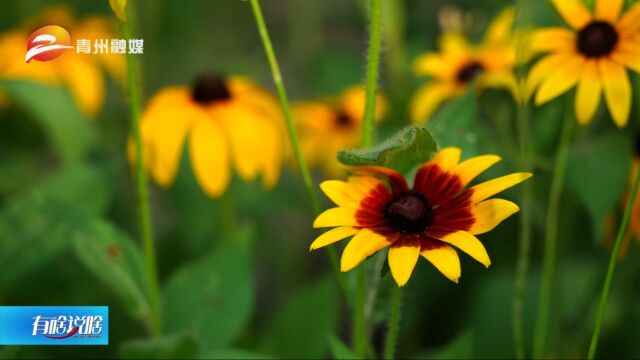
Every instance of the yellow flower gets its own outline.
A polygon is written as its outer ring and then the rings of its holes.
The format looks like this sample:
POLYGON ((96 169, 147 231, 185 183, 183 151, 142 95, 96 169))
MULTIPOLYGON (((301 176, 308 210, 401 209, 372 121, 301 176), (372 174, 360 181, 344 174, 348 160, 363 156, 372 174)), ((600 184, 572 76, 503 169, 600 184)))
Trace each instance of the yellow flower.
MULTIPOLYGON (((293 114, 299 129, 301 149, 305 158, 311 166, 322 166, 330 176, 339 176, 344 173, 336 158, 336 154, 339 150, 352 148, 358 145, 361 135, 361 126, 365 104, 365 90, 360 86, 352 86, 344 91, 337 99, 330 99, 326 101, 314 101, 300 102, 293 105, 293 114)), ((384 117, 387 111, 387 102, 383 96, 378 95, 376 101, 375 120, 379 121, 384 117)))
POLYGON ((502 11, 492 22, 486 32, 482 43, 473 47, 461 34, 453 32, 446 33, 441 37, 439 45, 441 51, 424 54, 417 58, 414 64, 414 70, 417 75, 429 76, 434 78, 419 89, 414 96, 410 105, 411 118, 413 122, 422 123, 429 119, 438 106, 445 101, 463 94, 474 80, 480 88, 496 87, 509 89, 515 98, 518 98, 517 82, 513 72, 516 62, 516 49, 515 38, 512 33, 512 29, 514 18, 514 11, 511 7, 502 11))
POLYGON ((596 0, 593 16, 580 0, 552 0, 555 7, 571 29, 560 27, 540 29, 533 35, 531 43, 533 50, 549 53, 531 69, 528 79, 528 93, 536 91, 535 104, 540 105, 560 95, 577 85, 575 108, 577 120, 581 125, 589 122, 597 109, 603 92, 610 113, 616 125, 621 128, 627 124, 631 103, 631 87, 626 68, 640 72, 640 4, 636 4, 625 13, 621 14, 624 0, 596 0))
POLYGON ((341 271, 349 271, 374 253, 389 246, 388 261, 392 276, 399 286, 405 286, 421 254, 450 280, 457 282, 461 274, 460 263, 457 253, 450 245, 466 253, 487 267, 491 264, 483 244, 474 236, 490 231, 502 221, 519 210, 518 205, 506 200, 488 198, 529 178, 531 173, 515 173, 465 188, 474 178, 499 161, 500 157, 493 155, 478 156, 459 163, 461 152, 459 148, 445 148, 436 154, 434 158, 420 167, 415 176, 413 187, 409 187, 403 176, 395 171, 381 167, 356 168, 348 181, 326 181, 321 184, 322 191, 338 206, 325 211, 315 219, 314 227, 336 227, 318 237, 311 245, 311 251, 349 237, 354 236, 342 252, 341 271), (389 185, 390 189, 380 180, 381 178, 389 185))
POLYGON ((65 7, 57 7, 46 11, 35 19, 31 20, 25 27, 0 34, 0 79, 26 79, 53 85, 63 85, 68 89, 81 110, 89 117, 95 117, 103 107, 106 87, 105 79, 99 67, 103 67, 122 83, 124 79, 125 67, 125 60, 123 55, 117 54, 76 54, 75 39, 88 39, 93 43, 93 39, 105 39, 110 42, 111 38, 119 38, 113 34, 111 21, 99 16, 86 17, 80 21, 75 21, 70 10, 65 7), (25 51, 28 38, 32 31, 46 25, 59 25, 65 28, 71 36, 73 49, 69 49, 61 56, 54 60, 46 62, 33 61, 25 64, 25 51))
MULTIPOLYGON (((143 141, 145 164, 153 179, 161 186, 168 187, 175 179, 185 141, 188 136, 190 160, 197 181, 209 196, 218 197, 226 190, 231 177, 230 168, 232 164, 240 177, 246 180, 253 180, 260 174, 267 189, 273 187, 278 179, 282 154, 283 135, 281 112, 275 99, 247 78, 237 77, 222 78, 217 76, 203 76, 196 81, 193 87, 179 86, 165 88, 151 98, 141 118, 141 128, 143 141)), ((133 143, 129 141, 129 156, 133 159, 133 143)))

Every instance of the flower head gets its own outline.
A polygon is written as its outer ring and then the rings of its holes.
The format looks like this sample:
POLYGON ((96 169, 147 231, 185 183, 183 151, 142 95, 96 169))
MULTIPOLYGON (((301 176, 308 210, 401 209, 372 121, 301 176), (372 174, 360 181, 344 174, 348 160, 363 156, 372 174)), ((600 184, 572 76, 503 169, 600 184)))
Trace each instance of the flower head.
MULTIPOLYGON (((169 186, 175 178, 185 141, 188 137, 190 157, 196 179, 207 194, 213 197, 220 196, 226 189, 231 177, 230 166, 234 167, 240 177, 246 180, 253 180, 260 174, 267 189, 274 186, 278 179, 281 159, 282 129, 281 113, 275 99, 268 93, 246 78, 232 76, 227 78, 209 75, 200 77, 192 87, 178 86, 165 88, 152 97, 141 119, 145 163, 154 180, 162 186, 169 186)), ((129 148, 130 156, 133 160, 133 147, 130 141, 129 148)))
POLYGON ((52 7, 28 22, 28 26, 0 34, 0 79, 22 79, 35 81, 53 85, 61 85, 67 87, 77 104, 84 114, 90 117, 95 117, 102 108, 104 102, 106 85, 104 76, 100 68, 104 68, 121 83, 124 81, 125 65, 124 55, 111 53, 97 54, 77 54, 75 48, 68 51, 54 61, 46 62, 33 61, 27 64, 24 58, 25 47, 30 33, 43 25, 56 24, 62 26, 70 33, 73 46, 78 39, 85 39, 91 42, 91 51, 93 51, 93 40, 98 39, 108 39, 115 38, 112 23, 106 18, 98 16, 91 16, 78 20, 74 19, 72 11, 65 7, 52 7))
POLYGON ((534 65, 529 74, 527 87, 529 93, 535 91, 535 103, 540 105, 562 94, 577 85, 575 108, 578 123, 585 124, 590 121, 598 107, 602 92, 614 122, 619 127, 623 127, 627 124, 631 103, 631 87, 626 68, 640 72, 640 4, 636 4, 626 12, 621 14, 624 0, 596 0, 593 15, 580 0, 552 0, 553 4, 570 28, 559 27, 540 29, 533 34, 531 44, 532 49, 549 53, 534 65))
MULTIPOLYGON (((300 102, 293 105, 293 114, 299 128, 301 148, 305 157, 311 166, 322 166, 329 175, 338 176, 344 173, 335 157, 338 150, 355 147, 358 143, 362 132, 361 127, 365 104, 365 90, 359 86, 352 86, 347 89, 336 99, 329 99, 325 101, 312 101, 300 102)), ((384 117, 387 111, 387 105, 386 100, 382 95, 378 95, 376 101, 375 119, 379 121, 384 117)))
POLYGON ((473 47, 459 32, 447 32, 440 39, 440 52, 432 52, 424 54, 417 58, 414 65, 416 75, 429 76, 434 78, 419 89, 413 97, 410 107, 412 121, 419 123, 426 121, 442 102, 463 94, 474 81, 480 88, 495 87, 509 89, 516 99, 519 93, 516 79, 513 71, 516 64, 516 49, 515 38, 512 33, 512 29, 514 18, 514 11, 511 7, 502 11, 491 23, 481 44, 473 47))
POLYGON ((500 160, 499 156, 491 155, 478 156, 459 163, 461 152, 459 148, 445 148, 436 154, 433 158, 418 169, 411 189, 401 174, 387 168, 377 167, 358 168, 348 181, 326 181, 321 184, 322 191, 339 206, 325 211, 316 218, 313 227, 336 227, 318 237, 311 245, 312 250, 331 244, 350 236, 354 236, 344 250, 341 260, 341 271, 349 271, 376 252, 389 246, 388 261, 392 275, 399 286, 404 286, 409 279, 420 255, 429 261, 450 280, 457 282, 461 272, 459 259, 456 251, 450 245, 466 253, 487 267, 491 264, 483 244, 474 236, 490 231, 502 221, 519 210, 518 205, 506 200, 488 198, 529 178, 531 173, 514 173, 466 188, 474 178, 500 160))

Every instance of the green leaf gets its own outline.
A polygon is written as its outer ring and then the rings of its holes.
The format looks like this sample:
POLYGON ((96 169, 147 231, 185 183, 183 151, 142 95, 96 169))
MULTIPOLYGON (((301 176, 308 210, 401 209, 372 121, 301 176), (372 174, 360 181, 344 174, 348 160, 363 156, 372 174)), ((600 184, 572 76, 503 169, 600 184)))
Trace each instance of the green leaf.
POLYGON ((298 290, 282 307, 276 314, 266 332, 267 336, 265 340, 267 349, 271 353, 289 358, 320 358, 326 356, 328 348, 327 338, 335 332, 338 321, 338 296, 336 287, 332 281, 326 278, 316 283, 298 290))
POLYGON ((163 318, 165 331, 182 331, 194 333, 205 350, 225 347, 243 330, 251 315, 254 303, 254 283, 250 261, 252 229, 244 229, 231 238, 222 240, 218 248, 205 257, 182 268, 172 275, 163 291, 163 318))
POLYGON ((579 143, 571 152, 567 170, 567 186, 576 193, 585 206, 592 220, 594 235, 597 239, 602 238, 602 229, 606 216, 612 213, 627 185, 631 161, 630 143, 622 134, 612 134, 593 138, 587 142, 579 143))
POLYGON ((179 358, 184 359, 197 357, 198 351, 198 343, 192 334, 179 334, 177 335, 171 335, 153 339, 145 339, 128 341, 122 344, 120 348, 120 354, 122 358, 139 359, 164 359, 179 358))
POLYGON ((335 336, 331 335, 328 339, 331 350, 332 355, 334 359, 338 360, 342 360, 359 359, 359 357, 351 351, 351 349, 335 336))
POLYGON ((95 139, 95 134, 87 118, 82 115, 68 92, 63 87, 47 85, 31 81, 21 80, 0 80, 0 89, 25 109, 31 113, 48 134, 52 144, 66 163, 74 163, 84 158, 88 153, 95 139))
POLYGON ((6 205, 0 212, 0 269, 12 269, 0 275, 0 289, 8 289, 15 282, 23 279, 30 273, 43 266, 69 246, 71 237, 75 228, 104 211, 108 203, 110 192, 106 174, 98 169, 87 167, 73 167, 53 176, 31 189, 8 200, 6 205))
POLYGON ((402 173, 406 173, 419 164, 424 162, 430 159, 436 150, 436 144, 432 136, 425 128, 410 126, 400 131, 385 141, 371 148, 351 150, 343 150, 339 151, 337 156, 339 161, 343 164, 349 166, 383 166, 393 169, 402 173))
POLYGON ((427 123, 426 127, 437 141, 439 147, 455 146, 461 148, 465 156, 473 156, 478 154, 477 142, 479 138, 477 124, 477 102, 474 90, 469 90, 465 95, 448 103, 427 123))
POLYGON ((122 300, 125 306, 133 316, 141 319, 148 318, 150 311, 148 302, 144 292, 146 288, 143 273, 144 269, 142 256, 139 250, 129 236, 106 221, 100 220, 95 220, 76 231, 74 238, 74 250, 81 263, 98 278, 114 291, 122 300))

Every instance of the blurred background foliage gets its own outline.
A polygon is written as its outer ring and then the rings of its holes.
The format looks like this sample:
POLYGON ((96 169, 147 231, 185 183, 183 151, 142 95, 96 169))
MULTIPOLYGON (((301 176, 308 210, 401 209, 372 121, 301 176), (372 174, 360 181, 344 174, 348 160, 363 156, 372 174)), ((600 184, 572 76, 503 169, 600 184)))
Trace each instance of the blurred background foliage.
MULTIPOLYGON (((108 305, 110 309, 110 347, 0 347, 0 358, 65 357, 322 357, 349 358, 350 317, 346 300, 330 274, 327 259, 320 252, 309 255, 308 247, 316 232, 311 229, 312 215, 297 171, 288 166, 275 190, 265 193, 260 185, 236 180, 222 200, 208 199, 198 186, 184 154, 176 183, 166 191, 151 184, 151 201, 162 294, 163 339, 147 339, 149 311, 138 232, 135 192, 124 148, 129 130, 125 91, 110 78, 104 109, 94 121, 86 121, 64 89, 22 81, 0 80, 0 87, 12 102, 0 111, 0 305, 108 305), (238 229, 224 229, 222 224, 231 203, 238 229)), ((602 106, 593 122, 576 133, 562 203, 559 254, 549 336, 550 356, 584 357, 591 331, 608 255, 603 226, 608 215, 620 212, 620 199, 627 184, 637 120, 621 132, 615 129, 602 106)), ((516 216, 482 238, 494 262, 489 271, 463 256, 464 275, 458 285, 450 282, 421 261, 405 293, 398 353, 399 357, 470 358, 508 358, 514 356, 512 313, 518 220, 516 216)), ((248 75, 272 89, 268 68, 248 3, 235 0, 164 1, 130 1, 137 20, 134 35, 144 39, 144 54, 140 59, 144 100, 166 85, 190 83, 204 72, 248 75)), ((338 0, 315 1, 281 0, 262 2, 291 99, 300 100, 335 94, 363 79, 366 29, 366 2, 338 0)), ((378 130, 377 139, 384 139, 408 124, 405 107, 413 89, 423 80, 412 76, 410 63, 420 52, 434 50, 441 30, 438 20, 443 8, 458 8, 468 21, 465 31, 472 39, 480 39, 489 20, 510 1, 395 0, 385 2, 385 18, 381 88, 391 100, 392 112, 378 130)), ((514 169, 518 159, 514 104, 505 92, 490 90, 448 102, 427 126, 439 144, 462 146, 465 156, 488 152, 501 154, 506 160, 487 173, 487 178, 514 169)), ((532 260, 524 310, 527 347, 531 345, 536 306, 547 194, 559 130, 571 93, 532 111, 532 136, 535 149, 534 218, 532 260)), ((640 261, 640 246, 632 245, 617 274, 605 322, 600 354, 610 357, 632 357, 640 355, 640 261)), ((63 4, 71 7, 78 17, 98 13, 113 19, 107 1, 8 0, 0 2, 0 32, 12 29, 49 6, 63 4)), ((391 279, 387 275, 372 311, 372 346, 378 350, 383 340, 391 279)), ((559 18, 548 3, 529 0, 520 20, 526 25, 559 25, 559 18)), ((640 116, 637 86, 632 119, 640 116)), ((506 197, 517 198, 519 192, 511 190, 506 197)))

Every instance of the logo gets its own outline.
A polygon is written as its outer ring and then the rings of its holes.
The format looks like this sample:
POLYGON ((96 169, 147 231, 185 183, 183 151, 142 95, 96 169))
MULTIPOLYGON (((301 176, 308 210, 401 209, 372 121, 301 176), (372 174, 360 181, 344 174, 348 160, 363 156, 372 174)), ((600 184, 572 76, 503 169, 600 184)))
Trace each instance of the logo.
POLYGON ((0 306, 0 345, 108 345, 108 307, 104 306, 0 306))
POLYGON ((71 42, 69 33, 63 27, 56 25, 49 25, 40 28, 33 32, 27 41, 27 50, 25 58, 26 63, 28 63, 32 60, 43 61, 48 61, 56 59, 60 56, 69 48, 73 48, 70 44, 71 42))

